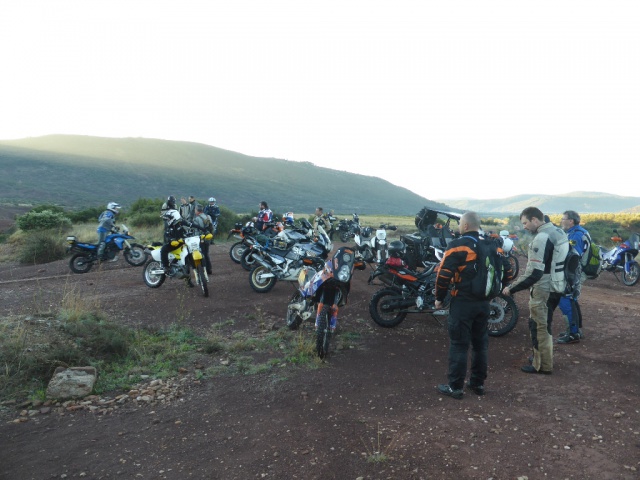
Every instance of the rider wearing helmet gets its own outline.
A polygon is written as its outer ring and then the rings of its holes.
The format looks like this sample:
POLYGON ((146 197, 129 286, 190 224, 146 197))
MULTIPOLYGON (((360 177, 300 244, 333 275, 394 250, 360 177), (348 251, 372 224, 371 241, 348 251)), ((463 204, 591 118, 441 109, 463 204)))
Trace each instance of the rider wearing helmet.
POLYGON ((167 227, 165 234, 165 242, 161 248, 161 262, 166 274, 169 274, 169 262, 168 257, 169 251, 175 248, 170 244, 174 240, 182 239, 184 235, 183 226, 184 228, 184 222, 178 211, 174 208, 170 208, 161 215, 167 227))
MULTIPOLYGON (((211 196, 208 200, 208 205, 204 207, 203 213, 209 216, 211 220, 213 227, 213 234, 215 235, 217 231, 218 222, 218 218, 221 212, 219 207, 216 203, 216 198, 211 196)), ((211 244, 215 244, 213 240, 211 240, 211 244)))
POLYGON ((107 205, 107 209, 99 216, 98 220, 99 224, 97 228, 98 238, 98 256, 99 260, 106 260, 105 254, 106 244, 105 240, 107 235, 113 231, 116 228, 115 223, 115 218, 122 206, 114 202, 109 202, 107 205))

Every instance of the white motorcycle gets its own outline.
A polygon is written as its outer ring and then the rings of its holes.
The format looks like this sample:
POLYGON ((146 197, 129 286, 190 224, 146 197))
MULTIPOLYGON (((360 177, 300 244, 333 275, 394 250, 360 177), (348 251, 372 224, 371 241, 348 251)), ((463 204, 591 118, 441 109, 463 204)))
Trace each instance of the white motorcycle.
POLYGON ((196 234, 192 231, 189 236, 170 242, 173 249, 169 253, 169 271, 167 275, 162 267, 161 260, 161 245, 148 246, 145 251, 151 257, 143 269, 143 279, 146 285, 151 288, 157 288, 161 286, 168 276, 187 280, 191 285, 195 284, 199 286, 204 296, 208 297, 208 286, 209 278, 205 268, 205 261, 200 246, 202 241, 210 241, 213 237, 212 233, 202 234, 196 234))
POLYGON ((398 227, 386 224, 381 224, 379 228, 374 232, 371 227, 363 227, 359 225, 355 225, 355 231, 354 240, 356 244, 356 249, 362 257, 366 263, 384 263, 388 257, 388 251, 387 230, 395 231, 398 227))

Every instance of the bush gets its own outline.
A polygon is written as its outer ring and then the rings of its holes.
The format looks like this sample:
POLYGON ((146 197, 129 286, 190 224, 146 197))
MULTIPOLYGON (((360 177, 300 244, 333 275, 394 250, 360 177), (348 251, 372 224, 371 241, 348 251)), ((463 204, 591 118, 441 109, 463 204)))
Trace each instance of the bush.
POLYGON ((51 230, 49 229, 68 230, 71 226, 71 221, 62 213, 49 210, 38 211, 31 211, 17 218, 16 223, 19 228, 24 231, 51 230))
POLYGON ((162 225, 162 219, 158 211, 153 212, 145 213, 137 213, 128 217, 128 223, 135 227, 141 228, 144 227, 154 227, 162 225))
POLYGON ((163 203, 163 199, 152 199, 140 198, 134 202, 128 210, 128 214, 130 218, 134 217, 141 214, 154 214, 158 217, 163 203))
POLYGON ((67 212, 66 214, 68 217, 74 224, 79 223, 83 223, 96 222, 100 214, 104 211, 104 207, 92 207, 76 212, 67 212))
POLYGON ((18 259, 22 264, 38 264, 51 262, 57 260, 63 259, 66 254, 66 248, 62 240, 62 236, 58 231, 51 230, 47 231, 37 231, 25 236, 24 243, 21 248, 18 259))

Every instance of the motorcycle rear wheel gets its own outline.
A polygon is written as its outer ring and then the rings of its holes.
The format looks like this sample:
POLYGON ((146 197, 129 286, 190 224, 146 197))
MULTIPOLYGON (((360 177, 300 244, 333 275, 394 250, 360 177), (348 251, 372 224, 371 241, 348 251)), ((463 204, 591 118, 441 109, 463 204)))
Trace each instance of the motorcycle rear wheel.
POLYGON ((397 290, 390 288, 385 288, 375 293, 372 297, 369 304, 369 312, 375 323, 384 328, 392 328, 397 326, 406 318, 407 312, 389 309, 389 305, 390 301, 401 300, 402 297, 397 290))
POLYGON ((512 296, 506 296, 501 294, 490 301, 490 316, 488 320, 488 332, 489 336, 497 337, 502 336, 510 332, 516 326, 519 315, 519 311, 516 303, 512 296))
POLYGON ((351 237, 352 236, 348 233, 350 232, 341 231, 339 235, 340 240, 345 243, 348 242, 351 237))
POLYGON ((140 266, 144 265, 147 259, 147 255, 143 246, 134 242, 129 250, 124 251, 123 255, 127 263, 133 266, 140 266))
POLYGON ((270 291, 275 285, 277 280, 275 276, 263 278, 262 275, 270 273, 269 269, 261 265, 257 265, 250 271, 249 278, 249 282, 251 287, 255 292, 260 293, 266 293, 270 291))
POLYGON ((253 257, 252 252, 253 254, 252 249, 248 248, 242 253, 240 263, 244 270, 250 271, 256 264, 255 258, 253 257))
POLYGON ((241 241, 233 244, 230 248, 229 253, 230 257, 234 262, 240 264, 241 260, 242 253, 246 250, 247 246, 241 241))
POLYGON ((629 286, 633 286, 637 284, 639 279, 640 269, 638 263, 634 263, 630 265, 629 274, 625 271, 622 272, 622 281, 624 285, 629 286))
POLYGON ((153 270, 157 270, 162 268, 160 262, 154 260, 150 260, 144 267, 142 274, 144 282, 148 287, 153 288, 158 288, 163 284, 166 279, 166 275, 155 275, 151 273, 153 270))
POLYGON ((75 253, 71 258, 69 262, 69 266, 72 271, 77 274, 81 274, 86 273, 90 271, 93 265, 94 260, 88 255, 84 253, 75 253))
POLYGON ((290 308, 290 304, 302 302, 303 298, 300 293, 296 293, 291 299, 287 308, 286 323, 287 327, 291 330, 297 330, 302 322, 302 318, 299 311, 290 308))
POLYGON ((330 306, 325 305, 317 316, 316 323, 316 352, 321 359, 325 359, 329 353, 329 346, 331 337, 330 318, 330 306))
POLYGON ((196 271, 197 276, 196 280, 199 284, 204 297, 208 297, 209 295, 207 278, 206 278, 203 264, 201 263, 197 266, 196 271))

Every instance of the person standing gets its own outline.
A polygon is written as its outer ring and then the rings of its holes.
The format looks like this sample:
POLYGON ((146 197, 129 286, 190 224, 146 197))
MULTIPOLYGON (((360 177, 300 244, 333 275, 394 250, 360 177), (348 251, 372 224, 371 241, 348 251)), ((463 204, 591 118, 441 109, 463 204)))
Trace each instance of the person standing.
MULTIPOLYGON (((576 211, 568 210, 563 213, 561 221, 561 227, 567 234, 570 243, 578 254, 582 257, 581 263, 584 268, 587 262, 592 240, 589 233, 584 227, 580 225, 581 217, 576 211)), ((580 282, 575 285, 573 293, 571 297, 571 307, 568 311, 572 313, 574 318, 571 317, 565 318, 568 322, 567 331, 562 333, 556 343, 563 344, 578 343, 583 336, 582 329, 582 320, 581 310, 578 302, 581 292, 581 287, 588 277, 583 271, 580 277, 580 282)), ((563 309, 563 316, 566 316, 563 309)))
POLYGON ((106 260, 105 250, 106 248, 106 237, 115 227, 115 218, 122 206, 114 202, 109 202, 105 211, 101 213, 98 219, 99 224, 97 228, 98 238, 98 247, 97 254, 100 261, 106 260))
MULTIPOLYGON (((463 388, 467 370, 469 345, 472 349, 470 378, 467 384, 468 388, 478 395, 483 395, 485 391, 484 384, 487 374, 488 354, 488 321, 490 314, 490 301, 486 299, 479 299, 471 292, 471 281, 476 271, 474 267, 478 257, 477 245, 479 241, 480 217, 476 212, 467 212, 461 216, 459 224, 460 237, 451 241, 445 252, 437 274, 435 292, 435 309, 441 308, 451 285, 451 301, 448 322, 448 330, 450 342, 448 357, 448 384, 441 384, 436 387, 439 393, 457 399, 463 398, 463 388)), ((501 256, 503 263, 503 285, 511 280, 511 266, 507 259, 501 256)))
POLYGON ((325 221, 323 217, 323 208, 321 207, 317 207, 315 211, 315 214, 313 220, 313 233, 316 238, 319 234, 318 227, 321 226, 325 229, 325 221))
MULTIPOLYGON (((219 207, 216 202, 216 198, 211 196, 208 200, 208 205, 204 207, 203 212, 210 217, 213 227, 213 232, 214 236, 217 233, 218 219, 221 213, 219 207)), ((214 241, 212 239, 211 244, 214 244, 214 241)))
MULTIPOLYGON (((196 203, 194 220, 192 225, 197 228, 202 234, 213 233, 213 225, 210 216, 204 213, 202 205, 196 203)), ((212 275, 212 267, 209 254, 209 241, 203 240, 200 245, 205 261, 205 268, 208 275, 212 275)))
POLYGON ((503 294, 509 295, 526 289, 530 289, 529 309, 530 313, 529 326, 532 344, 533 356, 531 364, 522 366, 521 370, 526 373, 532 373, 551 374, 553 370, 553 345, 550 327, 548 323, 548 302, 551 291, 558 292, 564 292, 565 285, 563 268, 558 273, 555 265, 563 263, 569 250, 569 244, 567 236, 563 230, 549 222, 545 222, 543 213, 537 207, 526 207, 520 215, 520 220, 525 230, 535 235, 528 249, 528 261, 525 271, 513 285, 503 288, 503 294))

